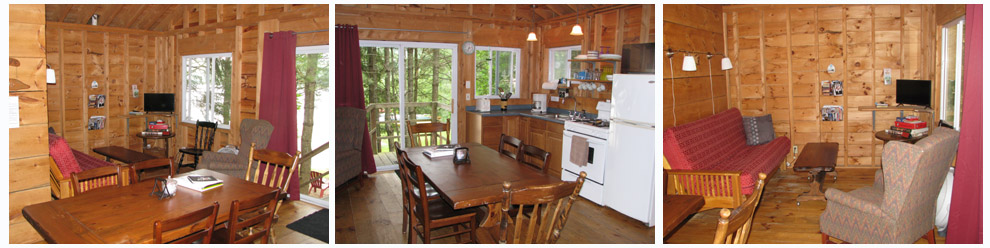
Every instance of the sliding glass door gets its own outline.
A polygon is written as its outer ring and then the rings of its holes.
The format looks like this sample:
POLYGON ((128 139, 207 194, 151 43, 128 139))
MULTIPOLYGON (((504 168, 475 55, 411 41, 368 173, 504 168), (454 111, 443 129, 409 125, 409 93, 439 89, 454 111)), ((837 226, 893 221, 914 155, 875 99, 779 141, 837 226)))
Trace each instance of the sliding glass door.
POLYGON ((397 168, 395 154, 390 145, 397 141, 403 148, 409 145, 408 124, 413 123, 450 123, 448 132, 426 137, 444 143, 447 139, 456 140, 456 101, 452 101, 457 94, 455 85, 456 79, 457 44, 437 43, 376 41, 361 41, 362 71, 369 125, 376 164, 380 170, 392 170, 397 168))

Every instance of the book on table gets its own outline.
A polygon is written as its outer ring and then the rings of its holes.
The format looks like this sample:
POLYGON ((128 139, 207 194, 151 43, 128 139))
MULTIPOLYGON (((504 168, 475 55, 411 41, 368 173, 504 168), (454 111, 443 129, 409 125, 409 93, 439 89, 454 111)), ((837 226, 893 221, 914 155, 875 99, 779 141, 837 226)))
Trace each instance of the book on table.
POLYGON ((189 175, 187 176, 179 177, 175 179, 179 186, 187 188, 201 192, 212 189, 217 188, 223 185, 223 181, 212 176, 189 175))
POLYGON ((440 146, 433 148, 428 149, 424 151, 423 150, 423 154, 432 159, 432 158, 452 156, 454 155, 454 151, 456 147, 457 146, 449 145, 442 145, 444 146, 440 146))

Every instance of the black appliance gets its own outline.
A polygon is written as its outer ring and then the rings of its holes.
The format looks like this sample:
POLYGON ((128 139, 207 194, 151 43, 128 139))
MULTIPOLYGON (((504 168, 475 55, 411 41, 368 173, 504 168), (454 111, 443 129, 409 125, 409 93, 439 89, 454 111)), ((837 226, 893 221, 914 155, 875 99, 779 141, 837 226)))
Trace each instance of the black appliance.
POLYGON ((931 107, 931 99, 932 95, 931 90, 931 80, 918 80, 898 79, 896 82, 896 103, 901 104, 917 105, 927 107, 931 107))
POLYGON ((641 43, 639 44, 631 44, 623 45, 622 51, 621 70, 619 73, 628 74, 655 74, 655 43, 641 43))
POLYGON ((175 100, 174 94, 168 93, 144 93, 144 111, 149 112, 174 112, 175 100))

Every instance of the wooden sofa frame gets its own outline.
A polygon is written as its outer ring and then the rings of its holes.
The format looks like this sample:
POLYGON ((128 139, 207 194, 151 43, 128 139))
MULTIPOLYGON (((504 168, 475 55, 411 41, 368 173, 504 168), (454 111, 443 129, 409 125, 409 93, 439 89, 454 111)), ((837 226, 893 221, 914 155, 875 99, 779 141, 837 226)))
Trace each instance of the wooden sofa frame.
MULTIPOLYGON (((741 183, 740 181, 741 171, 710 171, 688 170, 667 170, 670 185, 667 189, 669 195, 699 195, 704 197, 705 203, 698 212, 715 208, 725 208, 734 209, 741 205, 749 195, 745 195, 741 194, 741 183)), ((771 170, 767 176, 767 183, 772 178, 778 170, 771 170)), ((782 161, 779 171, 786 169, 787 158, 782 161)))
MULTIPOLYGON (((75 196, 74 195, 73 190, 71 186, 71 178, 63 178, 62 174, 60 170, 51 156, 49 156, 50 168, 50 178, 51 192, 52 196, 58 199, 63 199, 75 196)), ((125 186, 129 181, 129 173, 121 173, 122 180, 125 182, 125 186)), ((130 169, 130 167, 126 165, 120 165, 122 172, 130 169)))

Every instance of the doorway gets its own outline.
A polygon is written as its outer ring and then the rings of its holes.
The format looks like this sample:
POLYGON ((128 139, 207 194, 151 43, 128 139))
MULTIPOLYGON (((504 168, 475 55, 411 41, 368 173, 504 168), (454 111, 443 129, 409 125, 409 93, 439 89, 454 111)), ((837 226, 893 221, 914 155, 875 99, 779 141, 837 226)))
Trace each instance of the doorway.
POLYGON ((444 122, 453 123, 446 134, 440 133, 430 138, 456 140, 457 107, 454 98, 457 94, 455 84, 457 76, 456 64, 457 58, 457 44, 412 42, 376 41, 367 41, 360 41, 363 79, 369 130, 378 171, 398 169, 395 153, 391 147, 394 142, 398 142, 402 148, 409 146, 408 127, 409 123, 444 122))

